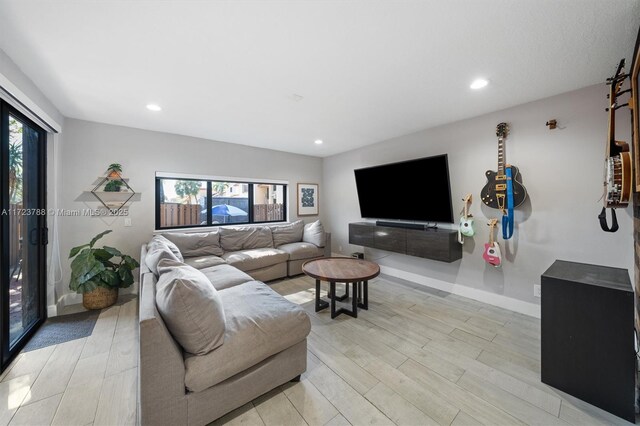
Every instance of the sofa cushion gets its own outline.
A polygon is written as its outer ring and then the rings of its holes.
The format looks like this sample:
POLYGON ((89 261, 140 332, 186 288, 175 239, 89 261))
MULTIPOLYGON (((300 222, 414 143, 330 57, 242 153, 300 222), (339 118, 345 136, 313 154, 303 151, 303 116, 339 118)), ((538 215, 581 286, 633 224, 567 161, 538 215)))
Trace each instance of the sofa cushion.
POLYGON ((195 268, 200 270, 206 268, 223 264, 227 263, 220 257, 212 255, 206 255, 208 256, 186 257, 183 263, 184 263, 195 268))
POLYGON ((313 258, 323 256, 324 252, 321 248, 313 244, 305 242, 299 242, 295 243, 291 243, 282 245, 277 248, 289 254, 289 261, 313 258))
POLYGON ((281 250, 273 248, 257 248, 257 249, 237 251, 233 252, 225 253, 222 257, 227 263, 243 271, 248 271, 286 262, 290 256, 287 253, 281 250))
POLYGON ((227 264, 223 264, 205 268, 200 271, 207 277, 207 278, 214 287, 218 290, 220 290, 242 284, 253 280, 252 277, 236 268, 227 264))
POLYGON ((163 234, 164 237, 174 243, 180 251, 184 257, 193 257, 209 255, 221 256, 224 253, 220 244, 220 235, 217 229, 215 231, 203 233, 167 233, 163 234))
POLYGON ((302 241, 304 225, 304 223, 301 219, 297 221, 286 225, 277 225, 272 227, 271 229, 273 237, 273 243, 275 247, 279 247, 280 245, 302 241))
POLYGON ((145 258, 145 263, 150 270, 156 275, 158 275, 158 265, 161 260, 166 259, 180 262, 182 258, 176 255, 167 244, 167 240, 160 236, 154 236, 151 241, 147 245, 147 252, 145 258))
POLYGON ((157 308, 172 335, 185 351, 194 354, 203 355, 213 350, 223 344, 225 332, 225 313, 218 292, 203 273, 190 266, 173 260, 163 259, 158 264, 159 279, 156 285, 156 302, 157 308))
POLYGON ((262 282, 254 281, 218 292, 224 307, 227 324, 223 345, 208 354, 200 356, 185 355, 185 384, 188 389, 195 392, 202 391, 230 377, 251 367, 265 359, 304 340, 310 331, 310 321, 305 311, 297 305, 285 299, 262 282))
POLYGON ((274 247, 271 229, 265 226, 247 227, 236 227, 220 228, 220 240, 222 248, 225 252, 236 251, 246 249, 265 248, 274 247))
POLYGON ((155 236, 152 238, 152 242, 154 240, 159 241, 165 244, 178 259, 181 263, 183 260, 183 256, 179 248, 171 241, 162 235, 153 235, 155 236))
POLYGON ((326 237, 324 228, 320 220, 316 221, 305 225, 304 226, 302 241, 308 243, 314 244, 318 247, 325 247, 326 241, 326 237))

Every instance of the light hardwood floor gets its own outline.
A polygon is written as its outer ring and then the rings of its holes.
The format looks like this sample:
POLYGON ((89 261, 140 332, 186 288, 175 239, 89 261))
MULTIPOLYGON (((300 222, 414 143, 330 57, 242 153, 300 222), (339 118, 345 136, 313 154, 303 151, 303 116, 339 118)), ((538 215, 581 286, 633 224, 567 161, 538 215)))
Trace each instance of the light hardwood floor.
MULTIPOLYGON (((540 320, 439 291, 381 278, 374 279, 369 286, 369 311, 360 310, 358 319, 343 316, 331 321, 328 310, 314 313, 314 281, 304 276, 271 283, 271 287, 293 302, 302 305, 311 317, 312 331, 308 339, 308 367, 300 382, 283 385, 216 421, 214 425, 346 425, 350 424, 449 425, 576 425, 629 424, 618 418, 540 383, 540 320)), ((137 404, 137 300, 131 300, 102 311, 92 335, 86 338, 21 354, 0 377, 0 424, 127 425, 135 423, 137 404)))

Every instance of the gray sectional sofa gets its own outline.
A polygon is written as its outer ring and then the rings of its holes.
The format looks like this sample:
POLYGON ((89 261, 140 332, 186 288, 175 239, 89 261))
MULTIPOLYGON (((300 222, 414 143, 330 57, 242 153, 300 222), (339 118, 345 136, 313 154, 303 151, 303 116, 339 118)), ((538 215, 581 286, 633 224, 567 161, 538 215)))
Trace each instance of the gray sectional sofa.
POLYGON ((223 227, 207 233, 193 233, 169 232, 161 234, 175 244, 183 255, 186 263, 198 269, 221 265, 230 265, 246 273, 256 280, 265 281, 302 274, 302 263, 314 258, 331 256, 331 234, 325 232, 319 221, 305 225, 302 220, 291 223, 266 226, 245 226, 223 227))
POLYGON ((306 225, 298 222, 277 226, 219 228, 213 232, 188 234, 180 233, 157 235, 147 244, 142 247, 140 267, 140 305, 139 326, 140 336, 139 369, 140 421, 142 425, 205 425, 277 386, 297 378, 306 370, 306 338, 310 330, 310 321, 304 310, 273 291, 264 281, 300 273, 303 261, 330 253, 330 238, 318 223, 306 225))

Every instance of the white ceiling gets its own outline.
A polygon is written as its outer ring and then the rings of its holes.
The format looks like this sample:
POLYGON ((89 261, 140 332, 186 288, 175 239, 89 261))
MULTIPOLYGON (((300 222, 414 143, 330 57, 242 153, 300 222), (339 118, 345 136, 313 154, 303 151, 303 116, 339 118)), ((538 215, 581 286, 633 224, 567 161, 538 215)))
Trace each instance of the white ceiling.
POLYGON ((327 156, 408 133, 603 82, 621 57, 631 58, 640 19, 640 3, 636 0, 598 0, 280 1, 144 1, 0 0, 0 46, 67 117, 149 129, 318 156, 327 156), (478 76, 491 80, 489 87, 476 92, 469 89, 470 82, 478 76), (160 104, 164 111, 155 114, 144 108, 149 101, 160 104), (312 143, 318 137, 326 141, 321 147, 312 143))

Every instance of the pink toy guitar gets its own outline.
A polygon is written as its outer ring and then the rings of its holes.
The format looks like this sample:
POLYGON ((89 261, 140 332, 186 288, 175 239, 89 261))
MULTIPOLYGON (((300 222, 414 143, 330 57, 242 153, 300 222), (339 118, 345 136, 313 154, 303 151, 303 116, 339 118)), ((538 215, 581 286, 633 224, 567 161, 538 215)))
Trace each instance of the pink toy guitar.
POLYGON ((483 253, 483 257, 486 262, 491 265, 495 267, 501 267, 501 254, 499 245, 494 239, 494 231, 497 225, 498 219, 490 219, 490 222, 488 224, 490 228, 490 233, 489 242, 484 245, 485 249, 483 253))

